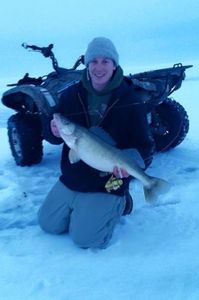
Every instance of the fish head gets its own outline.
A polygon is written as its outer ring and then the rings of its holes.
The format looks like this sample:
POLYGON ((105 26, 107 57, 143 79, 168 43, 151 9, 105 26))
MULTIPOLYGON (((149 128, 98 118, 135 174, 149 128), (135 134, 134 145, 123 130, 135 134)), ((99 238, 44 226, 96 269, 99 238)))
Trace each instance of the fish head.
POLYGON ((67 118, 58 113, 55 113, 53 116, 54 119, 56 124, 59 129, 60 133, 63 133, 65 135, 72 135, 74 133, 75 129, 75 124, 72 122, 67 118))

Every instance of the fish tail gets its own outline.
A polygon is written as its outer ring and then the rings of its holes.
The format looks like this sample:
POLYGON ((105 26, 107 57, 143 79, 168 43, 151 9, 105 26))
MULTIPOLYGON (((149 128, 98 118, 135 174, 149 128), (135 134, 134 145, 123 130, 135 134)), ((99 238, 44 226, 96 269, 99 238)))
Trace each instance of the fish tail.
POLYGON ((153 177, 151 177, 151 183, 149 187, 144 187, 144 190, 145 198, 147 202, 151 202, 155 200, 159 195, 167 192, 170 188, 170 184, 165 180, 159 178, 153 177))

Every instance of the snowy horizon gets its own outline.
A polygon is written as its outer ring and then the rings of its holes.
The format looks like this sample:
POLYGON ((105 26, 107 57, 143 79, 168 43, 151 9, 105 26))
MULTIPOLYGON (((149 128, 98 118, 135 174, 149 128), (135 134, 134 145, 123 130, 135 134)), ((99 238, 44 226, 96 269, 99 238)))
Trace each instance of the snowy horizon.
POLYGON ((33 4, 24 0, 20 0, 11 4, 9 1, 3 3, 1 7, 0 34, 0 57, 1 61, 0 78, 12 78, 16 76, 20 79, 27 71, 32 76, 40 76, 50 72, 51 68, 50 61, 39 54, 26 51, 20 46, 24 42, 30 44, 35 44, 41 46, 46 46, 53 42, 54 46, 54 51, 60 66, 70 68, 78 57, 85 52, 88 43, 94 36, 106 36, 112 39, 116 46, 120 55, 120 62, 121 66, 129 66, 134 74, 133 67, 140 67, 142 69, 146 66, 154 66, 156 69, 157 64, 162 64, 166 67, 170 64, 172 65, 176 63, 191 64, 193 60, 198 60, 199 46, 198 31, 199 33, 199 2, 196 0, 179 0, 169 1, 163 4, 161 0, 154 0, 149 2, 145 0, 138 1, 124 0, 121 6, 121 2, 93 1, 85 0, 83 6, 81 0, 68 0, 67 3, 63 0, 53 1, 41 0, 43 1, 35 0, 33 4))

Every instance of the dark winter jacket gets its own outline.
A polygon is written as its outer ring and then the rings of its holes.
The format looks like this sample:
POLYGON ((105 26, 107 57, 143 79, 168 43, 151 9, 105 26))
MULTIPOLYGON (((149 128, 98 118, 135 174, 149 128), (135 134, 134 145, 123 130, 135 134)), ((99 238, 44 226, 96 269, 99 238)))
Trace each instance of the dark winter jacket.
MULTIPOLYGON (((113 90, 107 107, 103 115, 99 121, 98 125, 108 132, 115 142, 118 148, 122 149, 133 148, 137 148, 145 161, 147 166, 149 161, 151 161, 154 148, 154 142, 151 135, 147 120, 145 97, 147 96, 142 90, 133 86, 129 79, 124 77, 119 87, 113 90)), ((82 192, 106 192, 105 185, 111 175, 101 177, 99 171, 89 166, 82 161, 80 161, 74 164, 71 164, 68 157, 69 148, 64 143, 63 148, 61 162, 61 169, 62 173, 60 180, 70 189, 82 192)), ((66 88, 61 97, 59 106, 57 110, 71 120, 87 128, 91 126, 90 116, 88 112, 88 92, 80 81, 66 88)), ((131 177, 123 180, 124 184, 116 191, 113 192, 120 195, 123 195, 129 184, 131 177)), ((46 139, 52 143, 56 144, 60 143, 60 139, 54 137, 47 130, 44 134, 46 139)))

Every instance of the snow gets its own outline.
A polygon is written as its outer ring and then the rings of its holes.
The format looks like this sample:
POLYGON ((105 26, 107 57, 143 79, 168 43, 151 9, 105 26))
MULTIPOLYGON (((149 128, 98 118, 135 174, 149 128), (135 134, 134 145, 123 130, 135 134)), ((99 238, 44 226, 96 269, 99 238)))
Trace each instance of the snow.
POLYGON ((59 168, 61 147, 44 142, 44 157, 40 164, 29 167, 17 167, 10 152, 7 134, 6 123, 13 111, 0 104, 0 141, 1 145, 0 156, 0 300, 100 300, 104 299, 117 300, 149 300, 199 300, 199 237, 199 203, 198 199, 199 189, 199 154, 198 121, 199 104, 198 99, 199 90, 198 31, 198 1, 178 0, 162 5, 162 1, 156 0, 149 2, 142 0, 138 2, 126 1, 122 9, 120 4, 114 2, 113 18, 109 19, 113 8, 104 1, 97 2, 91 10, 89 1, 85 0, 84 11, 77 12, 79 1, 67 1, 68 9, 58 22, 53 22, 55 16, 61 15, 65 1, 59 0, 54 11, 48 1, 35 0, 33 8, 27 2, 20 0, 10 5, 5 3, 2 9, 1 54, 5 58, 1 61, 0 86, 0 96, 7 88, 4 84, 15 82, 30 69, 30 76, 39 76, 50 71, 50 63, 37 54, 27 52, 19 47, 20 43, 26 41, 31 44, 46 45, 53 41, 56 45, 55 52, 61 65, 72 65, 75 59, 85 50, 85 46, 92 37, 102 35, 111 37, 117 43, 121 57, 122 66, 127 73, 172 66, 174 63, 193 64, 193 68, 187 70, 187 76, 180 89, 171 95, 184 106, 188 113, 190 121, 190 130, 183 143, 171 151, 157 155, 147 173, 166 179, 171 185, 170 191, 160 197, 152 204, 145 203, 141 185, 136 181, 131 184, 131 192, 134 199, 134 209, 131 215, 122 218, 115 231, 109 247, 103 250, 80 249, 73 243, 68 235, 50 235, 41 230, 37 221, 37 212, 46 195, 61 173, 59 168), (48 5, 49 11, 33 22, 32 16, 37 15, 36 6, 41 4, 43 13, 48 5), (72 25, 67 29, 67 15, 72 25), (39 29, 44 27, 45 34, 39 29), (26 18, 22 17, 26 10, 26 18), (186 22, 183 21, 186 12, 186 22))
POLYGON ((190 131, 183 143, 171 151, 157 155, 148 173, 164 178, 170 182, 171 190, 151 205, 144 202, 141 187, 137 182, 132 183, 131 188, 134 199, 134 212, 129 216, 123 217, 117 227, 109 247, 104 250, 83 250, 78 248, 73 244, 68 235, 55 236, 44 233, 37 224, 37 211, 49 190, 59 175, 59 163, 61 147, 44 143, 44 158, 40 164, 29 167, 20 167, 16 165, 11 155, 7 138, 6 121, 12 111, 1 105, 0 110, 1 121, 0 198, 0 278, 1 294, 0 299, 13 300, 37 299, 60 300, 71 299, 91 300, 106 299, 131 299, 142 300, 150 298, 155 300, 182 299, 196 300, 199 296, 199 276, 197 271, 199 267, 198 247, 199 217, 198 187, 199 168, 197 112, 199 108, 197 97, 199 91, 196 71, 187 71, 187 77, 180 90, 176 92, 176 99, 187 109, 190 120, 190 131))

